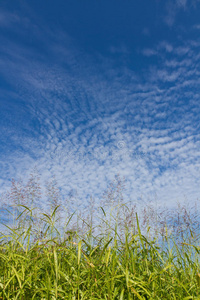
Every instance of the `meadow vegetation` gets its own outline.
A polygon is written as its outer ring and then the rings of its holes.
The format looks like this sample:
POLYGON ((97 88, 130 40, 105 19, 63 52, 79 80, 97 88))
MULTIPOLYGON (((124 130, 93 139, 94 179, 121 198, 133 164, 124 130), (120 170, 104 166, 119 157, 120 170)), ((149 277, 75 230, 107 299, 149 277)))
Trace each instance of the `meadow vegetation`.
POLYGON ((68 299, 72 300, 79 299, 92 300, 96 299, 115 300, 144 299, 200 299, 200 260, 198 203, 194 207, 178 204, 176 210, 160 209, 149 203, 142 207, 132 203, 125 203, 123 197, 124 181, 117 175, 103 195, 101 201, 96 201, 91 197, 87 204, 77 205, 76 196, 72 193, 63 200, 54 179, 46 185, 45 201, 42 202, 43 197, 38 176, 33 174, 26 183, 13 181, 10 192, 2 196, 0 246, 0 299, 68 299))

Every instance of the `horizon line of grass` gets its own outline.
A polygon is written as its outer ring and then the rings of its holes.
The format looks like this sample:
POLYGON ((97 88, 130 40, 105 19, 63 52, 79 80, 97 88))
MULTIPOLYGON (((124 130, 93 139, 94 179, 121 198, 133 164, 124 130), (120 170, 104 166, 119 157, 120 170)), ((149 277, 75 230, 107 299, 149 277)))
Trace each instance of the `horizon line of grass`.
MULTIPOLYGON (((118 233, 117 224, 103 235, 93 236, 92 228, 80 236, 78 232, 66 232, 66 236, 62 236, 55 226, 56 214, 58 207, 55 208, 51 215, 43 214, 46 227, 45 234, 41 239, 34 230, 34 220, 32 216, 32 210, 27 207, 23 206, 24 210, 17 218, 16 226, 12 228, 6 225, 10 232, 6 235, 1 232, 0 255, 0 299, 91 299, 168 299, 200 299, 200 266, 199 259, 200 247, 182 240, 181 248, 177 246, 175 241, 168 236, 166 227, 166 234, 164 238, 168 245, 165 249, 158 245, 157 240, 149 240, 141 233, 138 216, 136 212, 137 233, 127 228, 120 237, 118 233)), ((190 242, 194 237, 190 236, 190 242)), ((107 220, 103 221, 108 225, 107 220)))
POLYGON ((179 207, 179 212, 168 217, 147 207, 138 211, 136 206, 128 207, 123 202, 122 190, 123 184, 118 176, 116 182, 110 185, 105 195, 105 200, 96 211, 91 197, 89 214, 85 216, 77 212, 64 211, 62 205, 58 200, 58 194, 54 185, 48 187, 51 203, 49 211, 44 211, 37 207, 39 196, 39 187, 32 178, 24 188, 19 187, 13 182, 12 190, 8 199, 12 200, 7 208, 8 214, 12 217, 12 221, 4 222, 4 232, 0 232, 0 299, 40 299, 44 300, 49 299, 91 300, 100 299, 110 300, 151 299, 200 299, 200 266, 199 225, 198 218, 184 207, 179 207))

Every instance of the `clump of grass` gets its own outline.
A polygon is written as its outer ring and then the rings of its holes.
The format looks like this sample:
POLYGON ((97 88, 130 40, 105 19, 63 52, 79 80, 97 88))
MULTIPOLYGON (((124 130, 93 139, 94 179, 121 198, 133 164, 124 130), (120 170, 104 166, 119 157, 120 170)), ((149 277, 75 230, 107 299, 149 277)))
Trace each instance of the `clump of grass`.
POLYGON ((91 215, 86 218, 82 215, 70 212, 69 207, 66 213, 67 218, 61 222, 63 209, 54 183, 50 194, 51 186, 48 184, 48 195, 51 195, 50 204, 51 209, 47 212, 34 205, 34 197, 39 199, 38 186, 34 180, 28 182, 28 187, 22 188, 13 182, 13 189, 9 199, 14 198, 15 202, 8 210, 13 217, 13 222, 4 223, 6 230, 0 234, 0 299, 86 299, 90 300, 97 299, 182 299, 200 299, 200 264, 199 260, 200 248, 198 244, 198 219, 195 219, 195 226, 192 222, 192 215, 181 208, 178 215, 179 229, 172 230, 177 221, 177 215, 170 219, 163 218, 161 223, 153 224, 151 219, 147 212, 152 210, 146 208, 137 213, 137 207, 130 208, 122 202, 122 183, 119 177, 116 177, 115 182, 108 190, 106 202, 102 203, 98 211, 92 198, 90 199, 91 215), (95 223, 95 211, 100 221, 95 223), (109 204, 107 210, 105 203, 109 204), (153 232, 158 234, 152 236, 153 232))

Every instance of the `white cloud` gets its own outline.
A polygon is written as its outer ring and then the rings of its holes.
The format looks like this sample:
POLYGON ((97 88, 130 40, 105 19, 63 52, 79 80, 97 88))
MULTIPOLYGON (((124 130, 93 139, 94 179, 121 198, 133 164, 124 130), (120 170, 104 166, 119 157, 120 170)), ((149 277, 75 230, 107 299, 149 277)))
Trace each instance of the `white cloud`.
POLYGON ((186 8, 187 4, 188 1, 186 0, 176 0, 177 6, 180 7, 186 8))
POLYGON ((200 24, 197 24, 192 27, 195 29, 200 30, 200 24))
MULTIPOLYGON (((4 175, 1 179, 1 190, 5 190, 8 184, 7 178, 14 177, 26 177, 32 168, 36 165, 42 177, 43 184, 54 173, 64 193, 68 194, 71 189, 77 189, 79 197, 84 201, 88 198, 90 193, 100 197, 108 182, 118 173, 125 176, 127 183, 126 198, 135 201, 140 198, 141 193, 146 200, 154 199, 156 193, 163 202, 172 205, 177 200, 181 200, 186 193, 190 199, 196 198, 199 193, 200 181, 196 162, 199 158, 199 143, 195 133, 195 127, 198 123, 199 103, 195 100, 199 92, 194 90, 199 86, 199 59, 193 46, 178 45, 171 45, 166 41, 159 43, 155 50, 147 49, 146 55, 154 51, 160 55, 160 63, 144 71, 145 83, 128 67, 120 71, 112 65, 112 60, 101 58, 101 64, 95 63, 88 56, 83 63, 79 51, 69 44, 65 53, 65 46, 60 46, 55 36, 47 39, 53 39, 51 50, 60 55, 58 64, 49 64, 45 58, 35 56, 32 49, 18 47, 13 43, 4 41, 5 47, 1 46, 3 55, 0 61, 1 67, 0 71, 9 82, 17 84, 20 97, 27 106, 30 119, 35 121, 37 125, 27 124, 26 129, 32 137, 24 136, 23 127, 12 140, 14 150, 6 156, 1 156, 1 165, 4 175), (181 100, 185 95, 187 86, 191 93, 188 97, 189 102, 181 100), (63 67, 62 60, 64 60, 69 69, 63 67), (37 57, 34 61, 29 57, 37 57)), ((8 123, 6 130, 10 131, 8 123)))
POLYGON ((146 48, 147 49, 143 49, 142 53, 144 54, 142 55, 148 56, 146 57, 151 56, 157 55, 157 51, 152 49, 146 48))
POLYGON ((166 1, 166 14, 164 18, 165 23, 170 27, 171 27, 174 25, 176 18, 176 16, 180 10, 184 10, 184 11, 192 9, 194 9, 194 8, 199 1, 200 0, 195 0, 191 2, 192 1, 184 0, 177 0, 175 1, 170 0, 166 1))
POLYGON ((5 27, 9 27, 13 25, 14 23, 18 23, 20 20, 19 16, 16 14, 8 12, 1 10, 0 13, 0 26, 5 27))
POLYGON ((159 43, 157 48, 159 49, 157 50, 163 49, 167 52, 171 53, 173 50, 173 46, 169 43, 167 41, 163 41, 159 43))

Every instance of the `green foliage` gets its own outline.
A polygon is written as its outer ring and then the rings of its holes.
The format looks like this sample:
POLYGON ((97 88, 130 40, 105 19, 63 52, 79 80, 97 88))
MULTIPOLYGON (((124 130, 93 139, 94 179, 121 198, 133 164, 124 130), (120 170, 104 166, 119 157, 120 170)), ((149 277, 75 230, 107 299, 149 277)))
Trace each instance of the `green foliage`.
MULTIPOLYGON (((114 226, 112 237, 107 235, 103 236, 92 236, 91 230, 83 236, 71 232, 68 238, 62 240, 58 230, 54 228, 54 220, 58 209, 54 209, 53 213, 49 216, 44 214, 46 230, 44 239, 37 239, 33 235, 31 223, 27 228, 9 228, 10 231, 8 235, 1 234, 0 257, 0 299, 127 299, 200 299, 200 280, 199 247, 186 243, 181 243, 181 249, 175 243, 167 248, 163 249, 155 241, 149 240, 141 233, 138 216, 136 216, 138 233, 134 234, 127 229, 123 236, 119 237, 116 230, 117 226, 114 226), (91 236, 93 241, 91 245, 91 236)), ((24 216, 33 212, 24 206, 24 216)), ((170 237, 164 237, 171 244, 170 237)), ((23 217, 22 213, 18 219, 23 217)))
MULTIPOLYGON (((105 202, 111 206, 110 211, 106 210, 106 206, 101 204, 98 211, 102 212, 98 227, 93 221, 95 212, 91 211, 91 216, 84 219, 77 212, 75 224, 73 220, 75 213, 70 215, 68 210, 63 227, 58 226, 61 216, 60 205, 55 197, 50 213, 43 211, 38 212, 34 204, 33 197, 37 192, 32 193, 29 185, 28 204, 25 200, 26 193, 23 189, 23 204, 20 200, 20 195, 15 185, 14 195, 16 202, 11 211, 13 218, 13 224, 4 224, 5 230, 0 236, 0 299, 4 300, 19 299, 23 300, 32 299, 44 300, 51 299, 88 300, 102 299, 106 300, 157 299, 200 299, 200 264, 199 260, 200 248, 193 224, 189 224, 185 214, 182 219, 186 221, 180 225, 180 215, 178 215, 179 222, 175 231, 171 230, 171 222, 168 229, 166 220, 160 231, 160 235, 152 235, 152 229, 136 211, 130 211, 121 201, 121 191, 118 186, 120 197, 116 197, 118 203, 114 203, 114 190, 110 188, 108 196, 112 200, 105 202), (183 235, 185 227, 180 227, 187 222, 187 235, 183 235)), ((143 214, 149 223, 149 218, 146 207, 143 214)))

